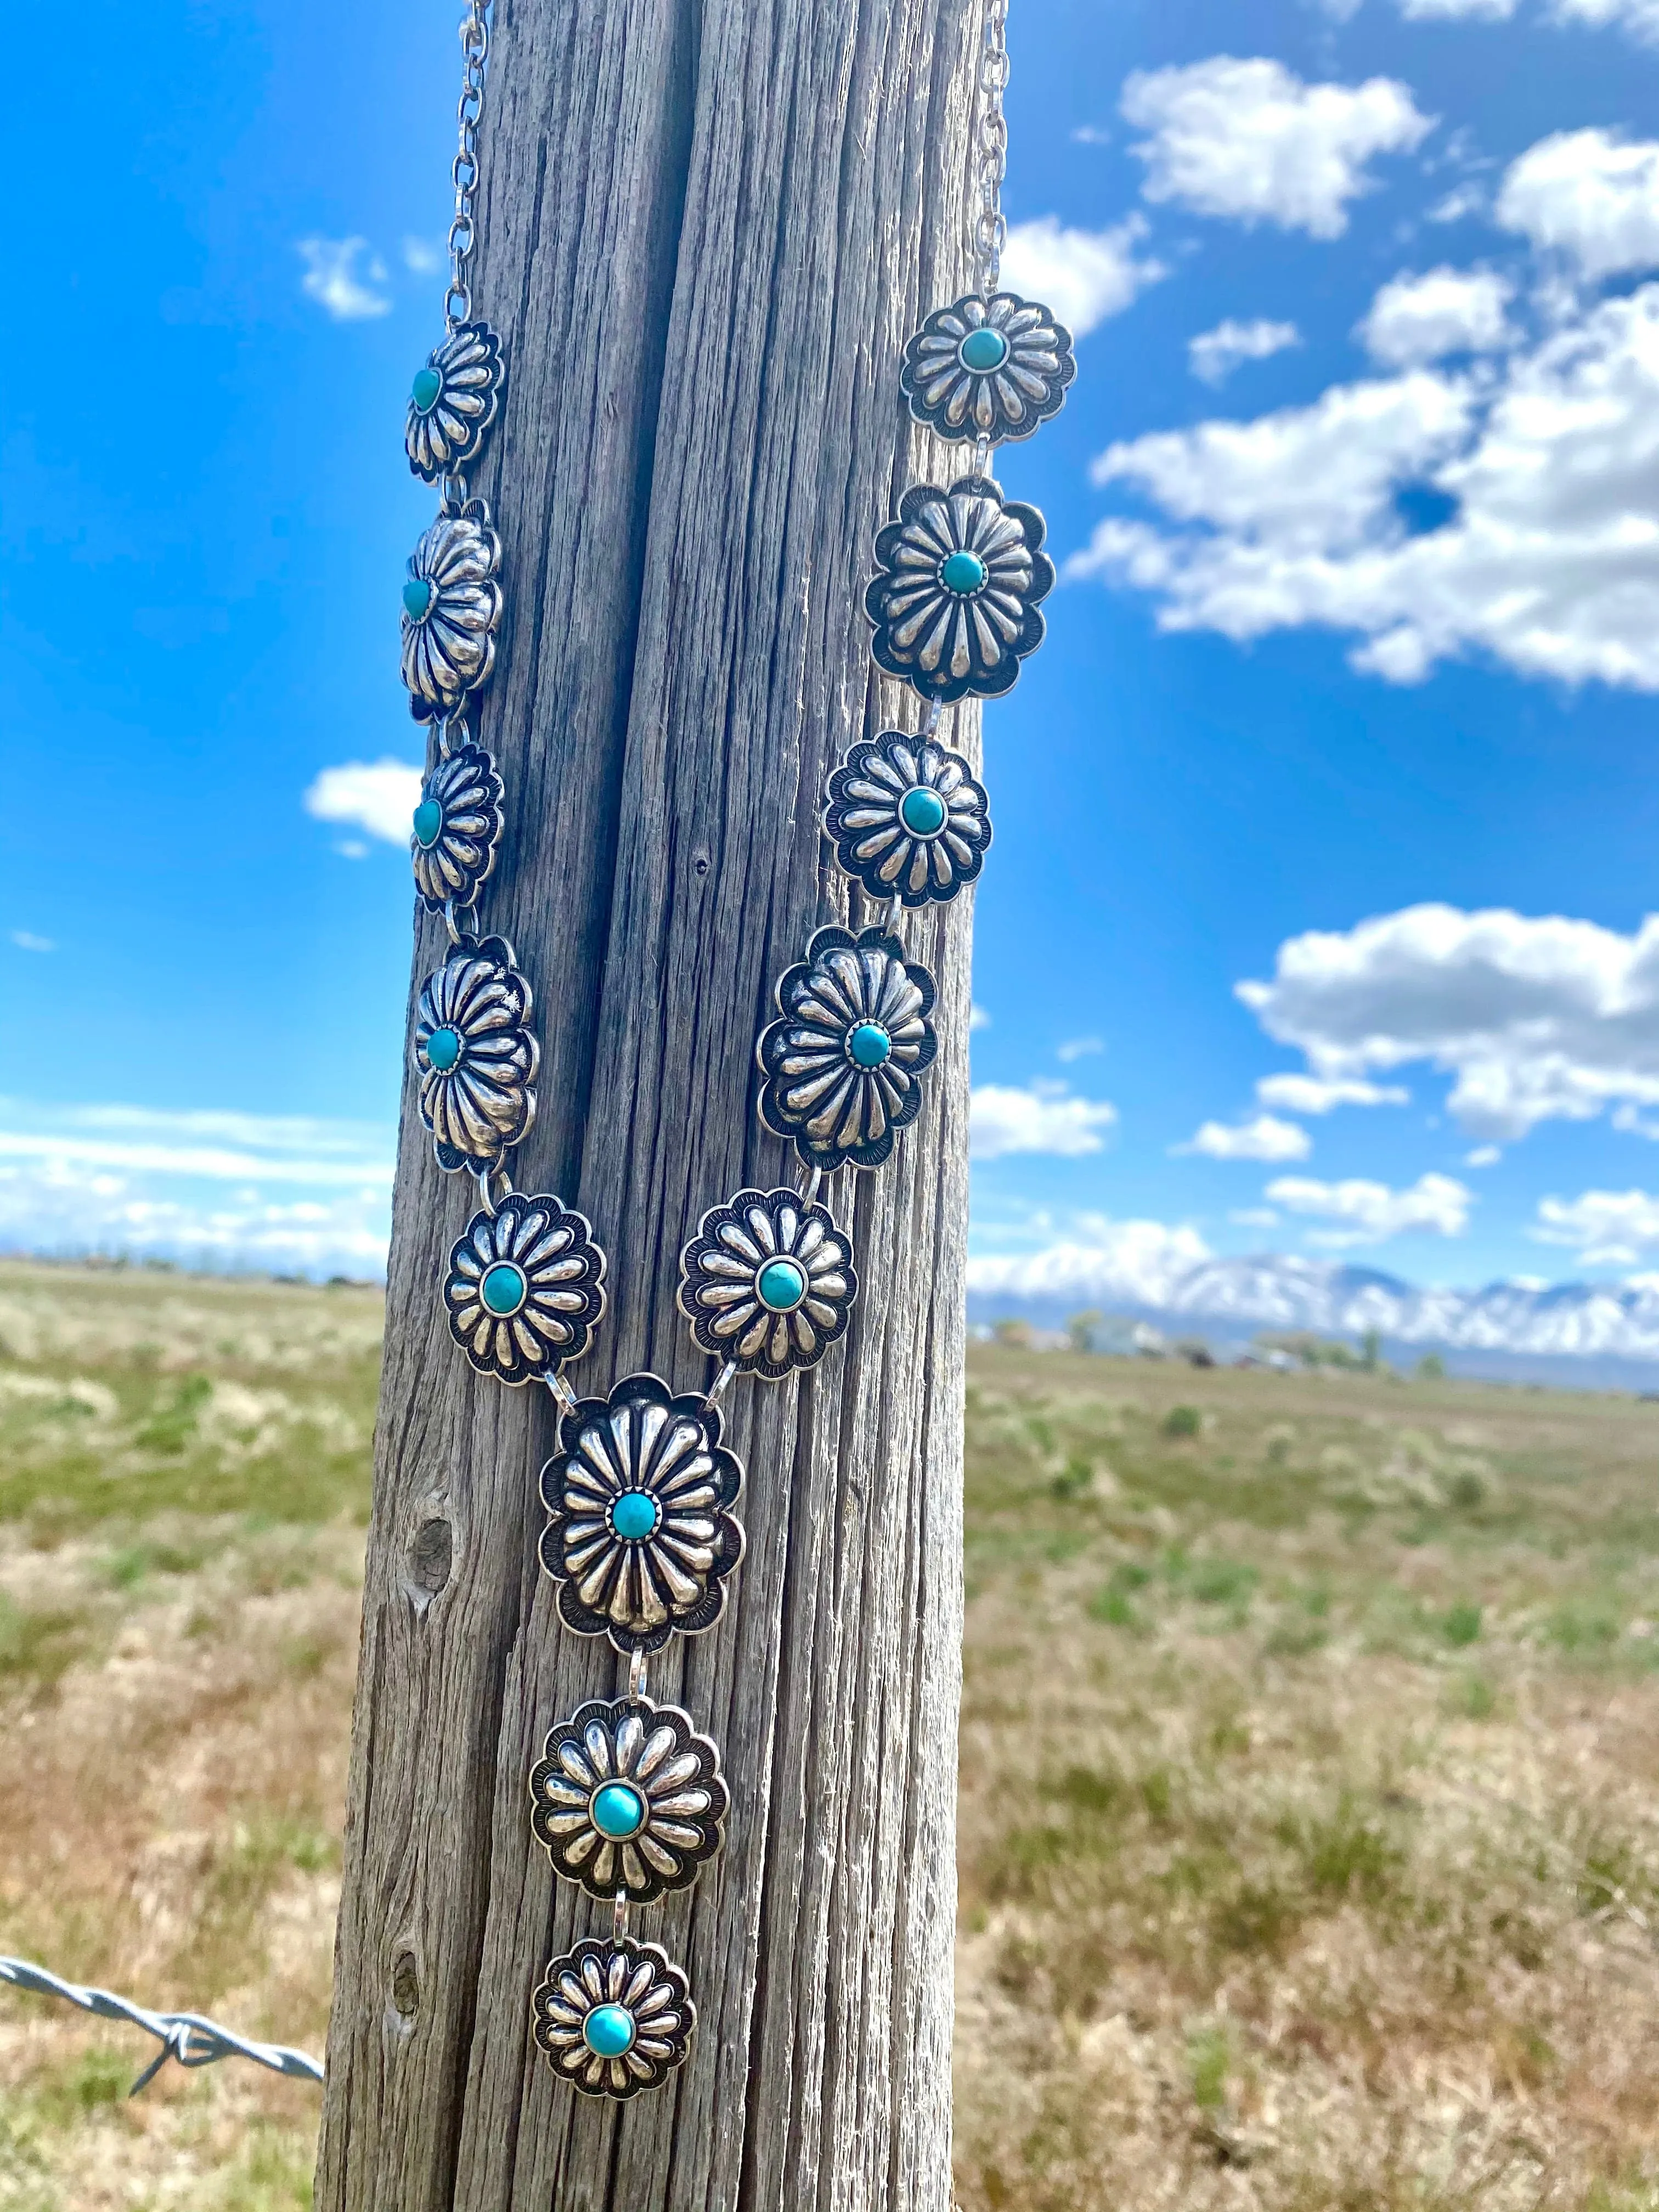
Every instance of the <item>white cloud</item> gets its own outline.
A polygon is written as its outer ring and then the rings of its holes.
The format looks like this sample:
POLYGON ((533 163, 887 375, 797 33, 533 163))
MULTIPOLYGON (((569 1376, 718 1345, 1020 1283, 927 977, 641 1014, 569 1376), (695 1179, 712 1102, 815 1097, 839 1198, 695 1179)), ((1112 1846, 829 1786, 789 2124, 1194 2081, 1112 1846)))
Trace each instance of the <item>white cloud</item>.
POLYGON ((1312 1145, 1306 1130, 1264 1113, 1243 1126, 1228 1126, 1214 1121, 1206 1121, 1190 1140, 1171 1149, 1178 1154, 1200 1154, 1222 1160, 1273 1162, 1307 1158, 1312 1145))
POLYGON ((1115 444, 1095 464, 1097 482, 1132 486, 1164 511, 1159 523, 1110 516, 1066 573, 1113 578, 1156 595, 1165 629, 1213 629, 1238 641, 1308 625, 1358 635, 1354 665, 1395 682, 1418 681, 1438 661, 1482 650, 1522 674, 1659 690, 1659 283, 1623 296, 1591 303, 1498 366, 1459 375, 1423 368, 1328 389, 1316 402, 1241 422, 1214 421, 1115 444))
POLYGON ((17 949, 33 953, 49 953, 57 950, 55 941, 27 929, 13 929, 9 933, 10 941, 17 949))
POLYGON ((1464 1164, 1471 1169, 1485 1169, 1497 1164, 1502 1158, 1501 1149, 1498 1146, 1487 1144, 1473 1148, 1465 1157, 1464 1164))
POLYGON ((1494 22, 1509 21, 1516 12, 1516 0, 1397 0, 1401 14, 1408 20, 1470 20, 1494 22))
POLYGON ((1311 1241, 1334 1247, 1377 1242, 1412 1230, 1427 1230, 1449 1237, 1464 1231, 1473 1194, 1459 1181, 1437 1173, 1426 1173, 1409 1188, 1395 1191, 1381 1183, 1357 1177, 1328 1183, 1307 1177, 1281 1176, 1267 1185, 1264 1196, 1288 1212, 1332 1220, 1339 1227, 1311 1232, 1311 1241))
POLYGON ((1114 1126, 1118 1116, 1112 1104, 1070 1097, 1056 1085, 1034 1085, 1028 1089, 988 1084, 973 1088, 970 1097, 970 1156, 984 1161, 1014 1153, 1046 1153, 1073 1158, 1102 1150, 1103 1133, 1114 1126))
POLYGON ((1050 216, 1011 226, 1001 262, 1003 283, 1022 295, 1044 301, 1078 338, 1132 304, 1140 292, 1168 274, 1165 265, 1152 258, 1138 258, 1136 249, 1147 233, 1145 220, 1135 215, 1100 233, 1062 227, 1057 217, 1050 216))
POLYGON ((1627 143, 1614 132, 1596 127, 1553 134, 1523 152, 1505 173, 1496 204, 1497 221, 1505 228, 1525 234, 1535 246, 1562 252, 1589 278, 1659 266, 1659 143, 1627 143))
POLYGON ((1101 1054, 1104 1050, 1103 1041, 1097 1036, 1091 1036, 1065 1041, 1056 1048, 1056 1058, 1065 1064, 1070 1064, 1083 1057, 1101 1054))
POLYGON ((1659 43, 1659 0, 1553 0, 1553 13, 1557 21, 1595 28, 1616 26, 1644 43, 1659 43))
POLYGON ((1443 265, 1419 276, 1403 272, 1380 289, 1358 332, 1374 358, 1389 367, 1407 367, 1462 353, 1486 353, 1503 349, 1515 337, 1504 313, 1514 289, 1506 279, 1489 270, 1460 270, 1443 265))
POLYGON ((298 241, 296 250, 307 264, 301 289, 337 321, 378 317, 390 311, 391 298, 369 287, 385 283, 387 272, 379 258, 371 255, 365 270, 359 272, 359 259, 368 250, 368 241, 361 236, 336 240, 315 235, 298 241))
POLYGON ((1228 1217, 1231 1223, 1240 1226, 1260 1227, 1277 1226, 1280 1218, 1274 1209, 1267 1207, 1247 1207, 1232 1210, 1228 1217))
POLYGON ((1242 362, 1262 360, 1304 343, 1295 323, 1259 319, 1243 323, 1231 318, 1188 341, 1190 371, 1201 380, 1217 386, 1242 362))
POLYGON ((1659 1245, 1659 1199, 1635 1188, 1620 1193, 1592 1189, 1569 1201, 1548 1196, 1539 1202, 1536 1221, 1529 1233, 1540 1242, 1572 1246, 1579 1261, 1586 1264, 1634 1265, 1659 1245))
MULTIPOLYGON (((411 834, 411 819, 422 785, 422 769, 388 757, 372 763, 352 762, 324 769, 304 793, 304 806, 315 818, 359 826, 373 836, 395 844, 407 844, 411 834)), ((364 848, 342 846, 348 857, 362 857, 364 848)))
POLYGON ((161 1255, 209 1265, 374 1274, 384 1267, 396 1132, 374 1125, 211 1112, 169 1113, 116 1105, 40 1108, 0 1099, 0 1249, 161 1255))
POLYGON ((970 1034, 988 1028, 992 1025, 992 1018, 986 1009, 977 1004, 973 1004, 970 1008, 969 1030, 970 1034))
POLYGON ((1409 1093, 1401 1087, 1378 1085, 1362 1078, 1316 1076, 1297 1073, 1281 1073, 1259 1079, 1255 1089, 1262 1104, 1299 1114, 1322 1115, 1345 1104, 1365 1107, 1409 1103, 1409 1093))
POLYGON ((1174 201, 1205 214, 1303 229, 1317 238, 1335 239, 1346 228, 1348 202, 1375 186, 1366 165, 1376 155, 1413 151, 1433 125, 1416 107, 1407 86, 1380 76, 1359 85, 1306 84, 1276 60, 1216 56, 1193 64, 1134 73, 1126 81, 1121 107, 1129 123, 1152 134, 1131 149, 1148 165, 1146 196, 1153 202, 1174 201))
POLYGON ((1307 932, 1280 945, 1272 981, 1241 982, 1237 992, 1273 1038, 1305 1051, 1317 1075, 1352 1077, 1421 1060, 1455 1077, 1449 1104, 1465 1127, 1486 1139, 1512 1140, 1547 1119, 1589 1120, 1624 1102, 1633 1107, 1659 1105, 1659 915, 1648 917, 1632 935, 1561 916, 1530 918, 1504 908, 1468 912, 1442 904, 1422 904, 1363 922, 1347 933, 1307 932))
POLYGON ((443 265, 444 254, 441 245, 438 242, 412 235, 404 235, 402 249, 405 265, 411 272, 420 275, 435 274, 443 265))
POLYGON ((1115 1221, 1099 1215, 1084 1215, 1075 1225, 1076 1233, 1037 1252, 1013 1255, 975 1255, 968 1260, 968 1288, 974 1293, 1027 1297, 1050 1296, 1158 1305, 1164 1302, 1188 1272, 1212 1255, 1196 1230, 1147 1220, 1115 1221))

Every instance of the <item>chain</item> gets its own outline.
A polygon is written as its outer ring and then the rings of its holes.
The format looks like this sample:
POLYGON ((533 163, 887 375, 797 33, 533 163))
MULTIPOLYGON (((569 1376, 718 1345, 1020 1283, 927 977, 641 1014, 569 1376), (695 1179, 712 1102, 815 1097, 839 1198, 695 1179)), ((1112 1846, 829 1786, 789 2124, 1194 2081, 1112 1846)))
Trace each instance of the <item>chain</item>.
POLYGON ((488 0, 469 0, 459 29, 464 58, 464 85, 458 108, 459 146, 451 168, 455 191, 455 211, 447 239, 452 270, 445 301, 446 323, 451 331, 471 318, 471 300, 465 268, 477 242, 473 198, 479 175, 477 135, 483 112, 489 44, 488 0))
POLYGON ((1001 185, 1006 172, 1007 138, 1002 101, 1009 77, 1006 27, 1009 0, 987 0, 980 86, 984 99, 979 129, 978 196, 979 208, 975 228, 979 289, 987 295, 997 289, 1007 227, 1000 205, 1001 185))

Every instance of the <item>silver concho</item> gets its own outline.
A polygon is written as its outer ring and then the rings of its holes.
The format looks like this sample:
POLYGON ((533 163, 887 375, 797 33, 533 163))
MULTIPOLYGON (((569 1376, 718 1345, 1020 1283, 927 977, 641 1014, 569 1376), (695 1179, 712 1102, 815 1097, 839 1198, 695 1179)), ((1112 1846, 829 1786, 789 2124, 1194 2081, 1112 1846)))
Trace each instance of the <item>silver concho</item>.
POLYGON ((411 471, 429 483, 459 471, 474 460, 496 416, 505 384, 505 363, 500 340, 486 321, 460 324, 432 351, 423 369, 417 373, 406 411, 405 443, 411 471))
POLYGON ((1028 436, 1059 410, 1077 371, 1071 334, 1045 307, 1004 291, 989 295, 970 294, 931 315, 907 344, 900 381, 914 418, 948 440, 982 439, 994 443, 1028 436))
POLYGON ((846 1329, 859 1285, 848 1240, 824 1206, 789 1188, 745 1189, 707 1212, 682 1254, 678 1301, 699 1347, 722 1361, 774 1381, 816 1364, 846 1329))
POLYGON ((454 711, 466 695, 485 684, 494 670, 496 631, 503 599, 495 575, 501 548, 483 501, 474 500, 456 514, 441 513, 423 534, 408 563, 402 620, 402 672, 413 715, 421 721, 444 718, 454 711))
POLYGON ((721 1444, 719 1410, 701 1396, 678 1396, 656 1376, 639 1373, 617 1382, 606 1400, 583 1400, 560 1421, 560 1449, 541 1469, 539 1489, 550 1518, 540 1541, 541 1564, 558 1586, 560 1618, 580 1635, 606 1635, 619 1652, 656 1651, 675 1633, 699 1633, 714 1626, 725 1607, 726 1579, 742 1559, 744 1534, 732 1511, 744 1480, 741 1462, 721 1444))
POLYGON ((642 1698, 617 1702, 590 1701, 552 1729, 530 1778, 532 1830, 549 1853, 556 1872, 605 1903, 619 1895, 641 1904, 690 1885, 720 1848, 729 1800, 714 1743, 696 1731, 688 1713, 642 1698))
POLYGON ((951 899, 978 877, 993 835, 987 794, 963 757, 929 738, 885 731, 855 744, 829 779, 824 825, 841 868, 877 901, 898 896, 907 908, 951 899))
POLYGON ((526 1134, 535 1116, 538 1044, 529 1026, 533 1009, 532 987, 515 966, 512 947, 500 936, 477 939, 462 935, 441 968, 424 981, 418 1003, 412 1051, 420 1079, 419 1109, 441 1169, 489 1173, 526 1134))
POLYGON ((502 830, 502 784, 490 753, 477 745, 466 743, 439 760, 425 781, 414 817, 410 846, 417 893, 428 910, 438 913, 452 902, 459 908, 469 908, 492 872, 502 830))
POLYGON ((867 588, 865 605, 874 631, 871 651, 878 665, 928 698, 947 704, 970 695, 993 698, 1008 691, 1018 678, 1020 662, 1041 644, 1046 626, 1038 604, 1054 587, 1054 564, 1041 550, 1046 528, 1038 510, 1023 502, 1005 501, 1000 487, 988 477, 969 475, 945 489, 932 485, 913 486, 901 499, 898 518, 878 532, 875 549, 879 572, 867 588))
POLYGON ((805 1164, 830 1172, 848 1162, 869 1170, 890 1157, 896 1132, 914 1121, 921 1104, 921 1077, 937 1054, 937 1039, 928 1017, 936 999, 933 981, 927 969, 905 960, 902 942, 877 926, 854 933, 833 925, 813 935, 805 962, 790 968, 776 987, 781 1018, 763 1031, 757 1050, 766 1079, 758 1105, 763 1123, 772 1132, 793 1141, 805 1164))
POLYGON ((621 2100, 659 2085, 684 2061, 697 2019, 686 1977, 659 1945, 623 1937, 585 1939, 550 1964, 533 2000, 533 2033, 556 2073, 585 2094, 621 2100))
POLYGON ((479 1211, 452 1249, 443 1297, 452 1334, 477 1371, 514 1387, 541 1379, 585 1354, 604 1311, 605 1259, 585 1217, 563 1206, 557 1197, 512 1191, 502 1198, 494 1212, 479 1211))

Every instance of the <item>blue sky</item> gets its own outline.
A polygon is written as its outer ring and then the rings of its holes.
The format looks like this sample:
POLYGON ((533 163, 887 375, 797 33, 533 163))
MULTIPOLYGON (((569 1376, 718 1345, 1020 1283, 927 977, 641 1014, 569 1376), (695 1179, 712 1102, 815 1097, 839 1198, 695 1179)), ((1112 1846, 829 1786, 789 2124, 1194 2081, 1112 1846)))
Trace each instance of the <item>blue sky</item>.
MULTIPOLYGON (((1659 0, 1015 0, 1007 281, 1048 298, 1079 330, 1079 376, 1064 414, 1000 465, 1007 488, 1043 507, 1063 573, 1044 648, 985 721, 997 840, 976 896, 975 1247, 999 1281, 1148 1297, 1205 1255, 1273 1250, 1383 1267, 1419 1282, 1645 1273, 1659 1252, 1659 0)), ((77 110, 15 348, 3 434, 7 808, 0 950, 7 1054, 0 1117, 0 1240, 46 1249, 102 1245, 367 1273, 383 1240, 408 960, 407 774, 418 755, 396 670, 402 561, 431 509, 401 452, 403 398, 436 329, 458 60, 452 5, 156 3, 85 9, 62 32, 77 110)))

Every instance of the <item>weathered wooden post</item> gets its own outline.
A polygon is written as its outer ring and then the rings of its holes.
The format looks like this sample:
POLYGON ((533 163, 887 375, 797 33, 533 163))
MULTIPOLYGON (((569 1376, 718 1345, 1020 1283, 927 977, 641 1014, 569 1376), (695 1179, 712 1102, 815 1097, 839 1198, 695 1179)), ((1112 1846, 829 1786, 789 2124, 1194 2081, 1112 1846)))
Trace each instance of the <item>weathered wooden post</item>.
MULTIPOLYGON (((966 280, 980 0, 496 0, 472 296, 508 344, 505 413, 474 486, 492 501, 507 595, 496 674, 473 720, 507 781, 507 830, 488 911, 537 985, 540 1108, 517 1177, 582 1208, 610 1254, 610 1316, 574 1383, 585 1395, 647 1365, 686 1390, 708 1380, 674 1304, 678 1253, 703 1211, 742 1185, 783 1180, 786 1148, 756 1122, 753 1052, 774 981, 850 895, 820 858, 820 793, 834 756, 897 704, 872 684, 861 602, 875 534, 902 483, 949 465, 904 416, 896 375, 906 335, 966 280)), ((322 2212, 942 2212, 947 2205, 969 912, 966 900, 913 918, 910 947, 939 976, 941 1049, 921 1121, 881 1176, 837 1178, 865 1287, 848 1337, 806 1380, 731 1393, 727 1437, 745 1461, 748 1551, 719 1631, 653 1660, 652 1693, 683 1702, 721 1745, 733 1799, 725 1851, 696 1887, 637 1917, 690 1972, 701 2019, 690 2063, 660 2091, 620 2106, 581 2099, 553 2076, 531 2037, 531 1996, 549 1958, 609 1917, 552 1875, 529 1829, 526 1778, 548 1726, 588 1696, 621 1694, 626 1663, 562 1629, 538 1557, 537 1469, 555 1442, 551 1398, 475 1378, 449 1338, 439 1284, 474 1194, 439 1173, 406 1091, 318 2203, 322 2212)), ((977 708, 951 709, 942 735, 973 753, 977 708)), ((442 927, 421 921, 416 979, 442 957, 442 927)))

